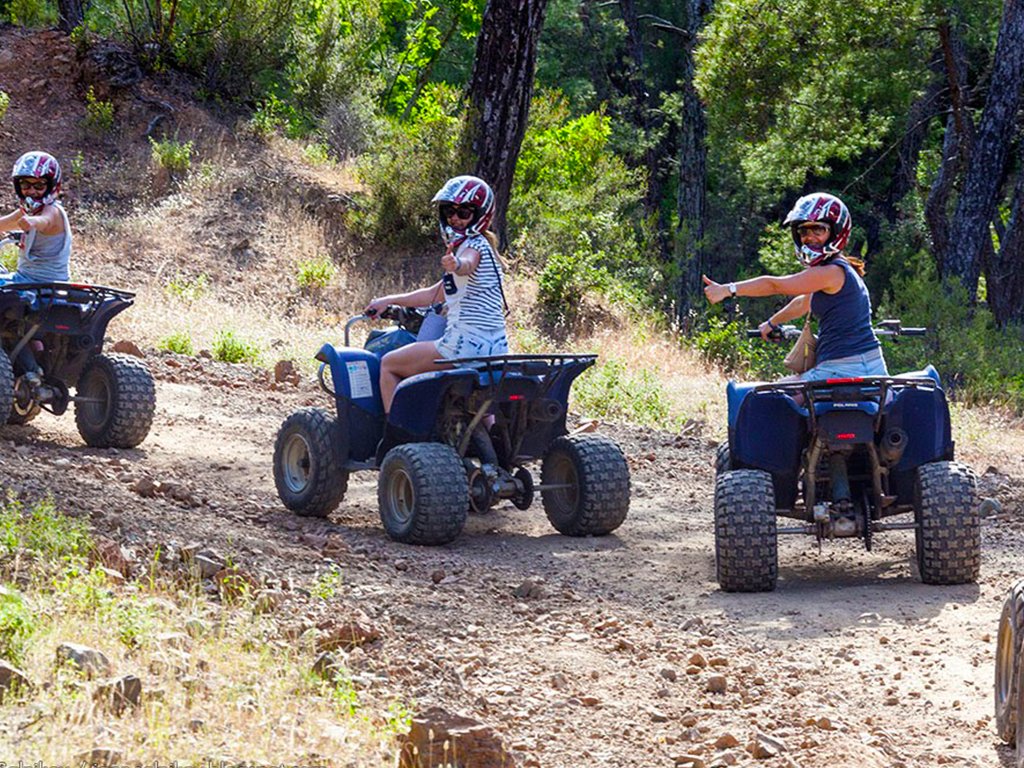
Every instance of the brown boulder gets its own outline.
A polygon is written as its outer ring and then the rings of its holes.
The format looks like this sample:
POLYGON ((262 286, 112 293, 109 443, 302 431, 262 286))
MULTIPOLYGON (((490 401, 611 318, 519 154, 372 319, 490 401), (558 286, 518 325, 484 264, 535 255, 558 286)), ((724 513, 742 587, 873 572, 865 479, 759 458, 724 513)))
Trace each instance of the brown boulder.
POLYGON ((413 718, 410 731, 404 738, 399 760, 399 768, 432 768, 437 765, 451 766, 455 768, 473 768, 486 765, 490 768, 508 768, 516 765, 514 757, 507 751, 493 728, 471 718, 449 712, 439 707, 433 707, 413 718))

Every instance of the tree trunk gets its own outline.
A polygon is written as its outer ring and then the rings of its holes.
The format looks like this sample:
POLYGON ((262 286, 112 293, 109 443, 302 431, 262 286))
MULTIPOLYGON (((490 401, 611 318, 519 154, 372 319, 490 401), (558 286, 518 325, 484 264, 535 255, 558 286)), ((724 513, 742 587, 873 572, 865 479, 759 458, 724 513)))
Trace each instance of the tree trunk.
POLYGON ((701 276, 707 269, 704 245, 704 237, 707 212, 706 185, 706 160, 707 154, 705 142, 707 129, 704 110, 693 84, 695 69, 693 50, 704 19, 711 9, 710 0, 689 0, 686 4, 686 27, 684 64, 680 79, 683 96, 683 105, 681 119, 681 136, 678 149, 679 167, 677 195, 677 226, 675 236, 675 250, 679 281, 677 296, 677 316, 681 323, 685 321, 694 298, 701 295, 701 276))
POLYGON ((85 0, 58 0, 58 26, 65 33, 70 34, 73 30, 84 22, 85 0))
POLYGON ((988 303, 998 326, 1003 327, 1010 323, 1024 323, 1024 164, 1024 135, 1018 138, 1018 173, 1014 189, 1009 219, 1001 237, 999 251, 992 256, 985 270, 988 294, 988 303))
POLYGON ((997 206, 1000 182, 1003 176, 1016 116, 1021 104, 1024 79, 1024 0, 1006 0, 994 57, 994 64, 982 118, 970 151, 970 161, 950 231, 950 242, 946 261, 949 275, 958 278, 966 288, 971 302, 976 299, 984 241, 990 238, 990 224, 997 206))
POLYGON ((548 0, 488 0, 483 16, 469 88, 470 120, 470 148, 476 158, 475 173, 492 185, 496 198, 496 212, 492 226, 504 249, 507 244, 506 219, 508 202, 516 163, 527 124, 535 67, 536 51, 548 0))

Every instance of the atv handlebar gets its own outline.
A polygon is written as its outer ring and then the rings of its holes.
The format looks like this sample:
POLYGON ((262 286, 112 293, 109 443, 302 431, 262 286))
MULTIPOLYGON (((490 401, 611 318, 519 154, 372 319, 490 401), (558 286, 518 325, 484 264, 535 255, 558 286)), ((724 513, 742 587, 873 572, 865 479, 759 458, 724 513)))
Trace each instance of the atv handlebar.
POLYGON ((0 239, 0 247, 8 245, 19 245, 26 234, 24 231, 13 230, 5 233, 2 239, 0 239))
POLYGON ((393 320, 401 327, 413 333, 417 333, 425 318, 430 311, 438 312, 443 303, 422 307, 407 307, 399 305, 389 305, 379 312, 372 310, 349 318, 345 326, 345 346, 350 346, 350 328, 358 322, 376 320, 393 320))
MULTIPOLYGON (((877 337, 922 336, 926 335, 928 329, 923 327, 902 327, 900 319, 888 319, 879 322, 878 326, 872 329, 877 337)), ((768 335, 768 340, 778 342, 798 339, 802 329, 792 324, 785 324, 772 331, 768 335)), ((761 338, 760 330, 755 329, 747 329, 746 334, 747 338, 761 338)))

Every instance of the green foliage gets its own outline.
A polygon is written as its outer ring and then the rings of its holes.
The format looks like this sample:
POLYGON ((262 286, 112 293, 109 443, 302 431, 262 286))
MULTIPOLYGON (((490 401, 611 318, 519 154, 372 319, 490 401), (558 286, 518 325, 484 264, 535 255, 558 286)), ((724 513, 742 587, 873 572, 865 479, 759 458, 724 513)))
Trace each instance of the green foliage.
POLYGON ((599 363, 582 374, 574 383, 572 392, 575 408, 591 417, 622 419, 631 423, 654 427, 664 428, 669 426, 671 406, 670 401, 656 373, 646 369, 634 370, 621 360, 611 359, 599 363))
POLYGON ((57 21, 57 13, 56 4, 51 0, 9 0, 4 3, 0 3, 0 9, 6 7, 7 17, 12 24, 28 27, 46 27, 55 25, 57 21))
POLYGON ((176 273, 175 277, 169 280, 165 286, 165 293, 187 303, 192 303, 205 294, 209 286, 209 278, 204 272, 193 278, 184 277, 181 273, 176 273))
POLYGON ((926 65, 937 40, 921 33, 926 24, 921 0, 896 0, 890 3, 856 0, 835 8, 819 0, 799 0, 766 8, 757 0, 741 0, 717 5, 697 52, 698 69, 696 84, 708 108, 709 139, 721 161, 738 163, 751 189, 766 201, 782 190, 800 187, 808 176, 826 177, 835 167, 897 138, 910 101, 929 76, 926 65))
POLYGON ((785 345, 768 343, 758 339, 746 339, 746 330, 749 324, 743 319, 729 319, 717 314, 706 317, 706 329, 695 332, 689 341, 706 362, 740 378, 772 379, 789 374, 780 363, 788 349, 785 345))
POLYGON ((82 151, 78 151, 72 159, 71 162, 70 169, 72 178, 76 180, 80 180, 84 174, 85 164, 85 159, 82 151))
POLYGON ((19 592, 0 584, 0 658, 9 662, 15 666, 23 665, 30 640, 37 629, 38 620, 19 592))
POLYGON ((87 131, 96 135, 108 134, 113 128, 114 118, 114 107, 112 101, 105 101, 96 97, 93 87, 89 86, 86 95, 86 115, 84 119, 84 126, 87 131))
POLYGON ((315 142, 306 145, 303 149, 302 153, 305 160, 312 165, 316 166, 328 164, 331 161, 328 144, 321 142, 315 142))
POLYGON ((462 123, 456 115, 458 94, 455 90, 441 86, 432 86, 422 94, 415 115, 407 122, 392 120, 387 122, 372 151, 362 156, 357 163, 358 175, 371 193, 365 212, 357 215, 355 223, 378 239, 390 243, 417 243, 425 233, 435 231, 437 223, 430 200, 446 179, 455 174, 463 165, 459 160, 459 145, 462 123))
POLYGON ((0 269, 7 272, 12 272, 16 270, 20 252, 17 246, 13 245, 6 245, 0 249, 0 269))
POLYGON ((4 91, 0 89, 0 123, 2 123, 6 114, 10 101, 9 95, 4 91))
POLYGON ((298 263, 297 282, 301 290, 321 289, 326 287, 336 272, 336 268, 332 260, 326 256, 304 261, 298 263))
POLYGON ((191 140, 184 143, 172 138, 166 138, 159 141, 150 138, 152 160, 156 166, 165 169, 173 175, 182 174, 189 170, 191 163, 193 144, 191 140))
POLYGON ((645 222, 640 218, 639 201, 643 195, 641 176, 607 150, 611 119, 598 112, 570 119, 566 100, 560 93, 548 92, 535 97, 528 130, 519 157, 509 213, 510 230, 520 232, 514 243, 516 251, 532 264, 540 265, 540 301, 548 318, 571 316, 578 308, 579 299, 592 290, 616 300, 656 291, 665 277, 644 256, 646 245, 645 222))
POLYGON ((84 555, 90 545, 86 524, 78 520, 63 516, 49 500, 41 501, 26 510, 21 502, 12 496, 8 497, 0 507, 0 561, 17 553, 22 552, 49 560, 66 560, 84 555))
POLYGON ((193 341, 190 334, 184 331, 180 331, 171 334, 161 339, 158 344, 158 349, 178 354, 187 355, 194 355, 193 341))
POLYGON ((310 590, 314 596, 324 600, 334 597, 337 592, 344 584, 344 577, 340 570, 332 567, 327 571, 319 575, 310 590))
POLYGON ((258 364, 261 354, 258 346, 247 340, 237 337, 232 330, 221 330, 214 341, 212 351, 215 360, 231 363, 239 363, 258 364))

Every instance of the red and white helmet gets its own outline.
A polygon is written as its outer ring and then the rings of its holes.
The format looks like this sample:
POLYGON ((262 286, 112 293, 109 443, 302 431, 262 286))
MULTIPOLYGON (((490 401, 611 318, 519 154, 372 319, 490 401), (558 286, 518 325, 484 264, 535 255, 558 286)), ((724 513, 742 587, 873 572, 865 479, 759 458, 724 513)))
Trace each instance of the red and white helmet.
POLYGON ((58 161, 51 155, 42 151, 30 151, 18 158, 13 167, 12 178, 14 189, 23 209, 27 214, 36 211, 45 205, 52 204, 57 198, 60 191, 61 179, 61 171, 58 161), (23 177, 44 179, 47 183, 45 193, 28 196, 23 194, 19 182, 23 177))
POLYGON ((441 234, 446 244, 455 245, 468 237, 480 234, 487 230, 494 215, 495 203, 495 196, 489 185, 480 178, 469 175, 461 175, 449 179, 433 197, 431 202, 438 205, 438 217, 441 234), (463 230, 457 230, 450 225, 440 211, 443 204, 468 205, 475 207, 476 211, 468 226, 463 230))
POLYGON ((800 197, 784 220, 784 225, 790 225, 797 257, 804 266, 814 266, 829 260, 842 252, 848 242, 852 226, 852 219, 846 205, 836 196, 826 193, 816 192, 800 197), (820 222, 828 225, 831 233, 823 246, 817 247, 802 243, 798 230, 799 225, 808 222, 820 222))

